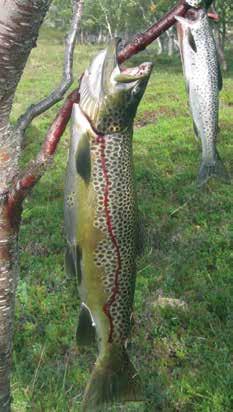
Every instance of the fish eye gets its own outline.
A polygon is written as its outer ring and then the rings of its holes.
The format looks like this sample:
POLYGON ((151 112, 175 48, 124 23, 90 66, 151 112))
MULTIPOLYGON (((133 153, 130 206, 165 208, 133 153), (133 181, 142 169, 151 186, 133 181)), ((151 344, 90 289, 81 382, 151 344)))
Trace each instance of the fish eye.
POLYGON ((190 20, 194 21, 198 18, 198 14, 196 10, 188 10, 187 14, 186 12, 186 17, 190 20))

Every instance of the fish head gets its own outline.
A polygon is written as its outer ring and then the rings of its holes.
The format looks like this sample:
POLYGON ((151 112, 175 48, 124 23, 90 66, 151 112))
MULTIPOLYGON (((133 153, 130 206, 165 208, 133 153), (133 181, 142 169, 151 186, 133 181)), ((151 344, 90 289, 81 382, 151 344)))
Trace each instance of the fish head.
POLYGON ((213 2, 213 0, 186 0, 186 3, 191 7, 196 8, 205 7, 207 9, 213 2))
POLYGON ((117 52, 120 40, 115 38, 109 44, 107 48, 99 53, 93 60, 90 66, 86 71, 82 79, 80 89, 80 106, 82 111, 88 118, 94 130, 103 134, 119 132, 132 126, 133 120, 139 103, 143 95, 152 70, 152 63, 145 63, 133 68, 123 68, 118 65, 117 58, 117 52))
POLYGON ((186 17, 176 16, 175 15, 176 20, 180 23, 183 29, 187 31, 191 30, 193 32, 198 32, 202 26, 207 20, 208 22, 208 16, 206 10, 202 9, 191 9, 189 10, 188 10, 185 16, 186 17))
MULTIPOLYGON (((207 33, 212 36, 211 29, 209 22, 209 17, 207 11, 204 9, 191 9, 187 12, 185 17, 175 16, 175 17, 178 22, 177 30, 179 39, 187 39, 191 51, 197 53, 198 49, 198 45, 202 44, 204 38, 206 38, 207 33)), ((183 55, 184 51, 181 45, 181 54, 183 55)), ((213 18, 212 13, 211 14, 211 18, 213 18)))
POLYGON ((199 7, 203 4, 203 0, 186 0, 186 2, 189 6, 193 7, 197 8, 195 7, 199 7))
POLYGON ((200 27, 207 23, 208 25, 208 19, 215 20, 213 21, 218 21, 219 17, 215 11, 213 7, 212 9, 213 10, 209 12, 208 13, 206 9, 201 8, 199 9, 189 9, 184 17, 179 16, 175 16, 176 20, 180 23, 183 28, 189 29, 193 31, 199 31, 200 27))

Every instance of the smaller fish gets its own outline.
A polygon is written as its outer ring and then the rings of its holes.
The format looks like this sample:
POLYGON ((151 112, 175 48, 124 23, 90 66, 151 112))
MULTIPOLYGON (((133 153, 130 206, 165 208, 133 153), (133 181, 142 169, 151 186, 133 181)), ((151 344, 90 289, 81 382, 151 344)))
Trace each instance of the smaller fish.
POLYGON ((178 22, 177 29, 183 68, 189 100, 190 109, 192 114, 195 134, 202 141, 202 160, 197 181, 199 186, 203 185, 212 177, 217 177, 229 184, 229 176, 219 155, 216 147, 218 130, 219 100, 219 92, 222 88, 222 78, 217 56, 217 52, 215 42, 209 20, 206 11, 202 9, 188 11, 185 18, 176 16, 178 22))

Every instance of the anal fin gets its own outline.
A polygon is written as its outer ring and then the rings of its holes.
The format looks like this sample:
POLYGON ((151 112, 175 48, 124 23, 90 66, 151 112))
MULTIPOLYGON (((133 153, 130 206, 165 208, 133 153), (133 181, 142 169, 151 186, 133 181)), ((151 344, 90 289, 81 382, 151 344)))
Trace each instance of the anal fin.
POLYGON ((95 327, 92 319, 91 314, 87 306, 83 303, 82 302, 81 306, 76 334, 76 340, 77 344, 82 346, 89 345, 93 344, 95 341, 95 327))

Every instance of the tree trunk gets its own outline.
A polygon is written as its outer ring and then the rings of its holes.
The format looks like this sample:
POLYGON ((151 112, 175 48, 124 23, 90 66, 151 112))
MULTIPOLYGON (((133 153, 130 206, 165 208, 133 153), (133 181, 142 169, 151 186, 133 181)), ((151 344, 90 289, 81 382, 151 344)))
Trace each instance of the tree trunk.
POLYGON ((9 118, 16 89, 31 50, 35 46, 39 29, 51 0, 15 0, 8 1, 0 0, 1 19, 0 30, 0 412, 10 412, 10 372, 12 348, 12 341, 14 314, 15 292, 17 284, 18 270, 18 251, 17 245, 18 229, 22 210, 11 210, 9 191, 15 177, 18 173, 18 161, 20 153, 20 136, 9 124, 9 118))
MULTIPOLYGON (((1 143, 0 150, 0 174, 1 178, 0 185, 0 412, 6 412, 10 411, 10 376, 11 362, 12 342, 14 311, 15 291, 17 286, 18 266, 17 239, 21 210, 12 212, 10 206, 8 191, 9 186, 18 171, 19 145, 17 143, 19 137, 11 126, 6 126, 1 129, 0 139, 1 143)), ((6 112, 4 106, 4 119, 6 112)))
POLYGON ((166 32, 168 36, 168 56, 171 57, 173 56, 174 50, 174 37, 173 28, 170 29, 166 32))
POLYGON ((159 38, 155 41, 157 41, 158 48, 157 55, 161 55, 163 52, 163 45, 161 41, 161 38, 159 38))
POLYGON ((1 201, 0 208, 0 337, 1 335, 0 343, 0 412, 6 412, 10 411, 10 377, 11 363, 12 343, 13 327, 14 311, 15 293, 17 284, 18 270, 17 236, 17 229, 13 227, 8 214, 7 197, 6 199, 3 194, 1 201))

